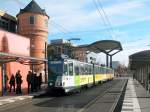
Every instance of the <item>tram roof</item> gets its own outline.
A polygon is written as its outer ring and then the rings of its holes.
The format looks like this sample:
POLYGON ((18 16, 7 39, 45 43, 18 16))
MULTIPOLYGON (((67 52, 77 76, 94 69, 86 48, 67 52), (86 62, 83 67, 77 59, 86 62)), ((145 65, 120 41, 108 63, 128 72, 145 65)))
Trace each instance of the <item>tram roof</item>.
POLYGON ((23 64, 37 64, 37 62, 42 64, 43 62, 47 62, 47 59, 39 58, 38 58, 27 56, 18 55, 9 53, 1 52, 0 53, 0 63, 3 64, 1 63, 14 62, 19 62, 23 64))
POLYGON ((138 52, 133 54, 129 56, 129 59, 130 67, 132 70, 138 68, 140 66, 142 66, 146 64, 150 64, 150 50, 143 50, 145 51, 138 52))
POLYGON ((121 51, 122 51, 122 46, 120 42, 119 41, 111 40, 100 40, 102 41, 97 41, 91 44, 87 45, 82 45, 78 47, 83 48, 84 48, 92 52, 99 53, 103 52, 104 53, 109 55, 113 55, 112 56, 116 54, 121 51))

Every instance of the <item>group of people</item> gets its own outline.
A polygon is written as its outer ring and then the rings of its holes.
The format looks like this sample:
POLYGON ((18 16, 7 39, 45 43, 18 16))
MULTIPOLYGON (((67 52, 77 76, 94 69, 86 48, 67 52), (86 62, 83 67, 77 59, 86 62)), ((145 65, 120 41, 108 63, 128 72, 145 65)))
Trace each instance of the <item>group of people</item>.
POLYGON ((26 78, 28 85, 28 92, 29 94, 31 90, 31 92, 36 92, 36 91, 41 89, 42 77, 42 73, 38 74, 40 75, 38 77, 36 73, 32 73, 30 70, 27 75, 27 80, 26 78))
MULTIPOLYGON (((30 71, 29 70, 26 78, 26 80, 28 84, 28 93, 32 92, 36 92, 36 91, 41 89, 42 79, 42 74, 41 72, 39 76, 38 77, 36 73, 33 73, 30 71)), ((13 91, 12 90, 12 88, 15 93, 16 91, 16 94, 22 94, 22 90, 21 85, 23 82, 22 77, 19 69, 16 74, 17 75, 12 74, 9 81, 10 89, 9 87, 9 92, 13 91)))
POLYGON ((22 78, 20 71, 19 69, 14 77, 14 74, 11 75, 10 80, 9 82, 10 86, 9 92, 11 92, 13 86, 14 93, 16 90, 16 94, 21 94, 22 93, 21 89, 21 85, 23 81, 22 78), (16 87, 15 89, 15 85, 16 83, 16 87))

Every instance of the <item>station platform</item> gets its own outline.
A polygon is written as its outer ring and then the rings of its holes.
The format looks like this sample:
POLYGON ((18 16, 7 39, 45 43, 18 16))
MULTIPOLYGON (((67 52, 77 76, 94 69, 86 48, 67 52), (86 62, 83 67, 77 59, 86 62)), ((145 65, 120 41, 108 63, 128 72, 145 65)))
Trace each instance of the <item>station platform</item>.
POLYGON ((20 94, 18 95, 14 93, 12 94, 5 94, 5 95, 0 97, 0 106, 3 105, 11 103, 18 101, 28 99, 32 99, 30 98, 36 97, 40 95, 45 94, 47 86, 47 84, 42 84, 41 86, 41 90, 37 91, 38 92, 33 92, 28 94, 26 90, 26 92, 23 92, 23 94, 20 94))
POLYGON ((129 78, 128 81, 128 83, 126 88, 125 95, 123 103, 122 110, 121 112, 150 112, 150 95, 140 83, 135 79, 129 78))

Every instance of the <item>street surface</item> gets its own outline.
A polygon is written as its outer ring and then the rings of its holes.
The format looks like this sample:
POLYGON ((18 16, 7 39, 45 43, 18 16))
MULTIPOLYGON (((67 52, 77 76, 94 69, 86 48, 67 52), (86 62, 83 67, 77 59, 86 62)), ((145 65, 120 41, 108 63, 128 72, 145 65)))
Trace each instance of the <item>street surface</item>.
MULTIPOLYGON (((14 102, 14 103, 1 106, 0 107, 0 112, 84 112, 88 110, 85 108, 90 108, 94 103, 96 98, 99 97, 103 96, 106 92, 112 88, 113 86, 123 84, 123 82, 126 80, 120 79, 115 79, 115 80, 104 83, 94 87, 90 88, 86 90, 84 90, 80 93, 77 93, 64 96, 55 97, 46 95, 36 98, 23 100, 23 101, 14 102)), ((105 109, 105 105, 103 105, 104 107, 105 109)), ((107 106, 107 103, 106 104, 107 106)))

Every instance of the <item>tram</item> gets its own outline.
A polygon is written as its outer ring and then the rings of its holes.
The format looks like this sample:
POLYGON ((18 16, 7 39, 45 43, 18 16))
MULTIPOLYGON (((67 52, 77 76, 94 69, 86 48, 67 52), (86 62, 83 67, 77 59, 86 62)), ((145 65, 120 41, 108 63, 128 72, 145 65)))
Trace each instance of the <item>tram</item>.
POLYGON ((48 87, 50 91, 54 91, 61 90, 66 93, 76 90, 80 90, 83 87, 89 87, 100 82, 109 80, 113 79, 114 75, 113 69, 107 67, 103 67, 98 65, 95 65, 90 63, 82 62, 72 59, 62 59, 58 60, 49 60, 48 63, 48 87))

